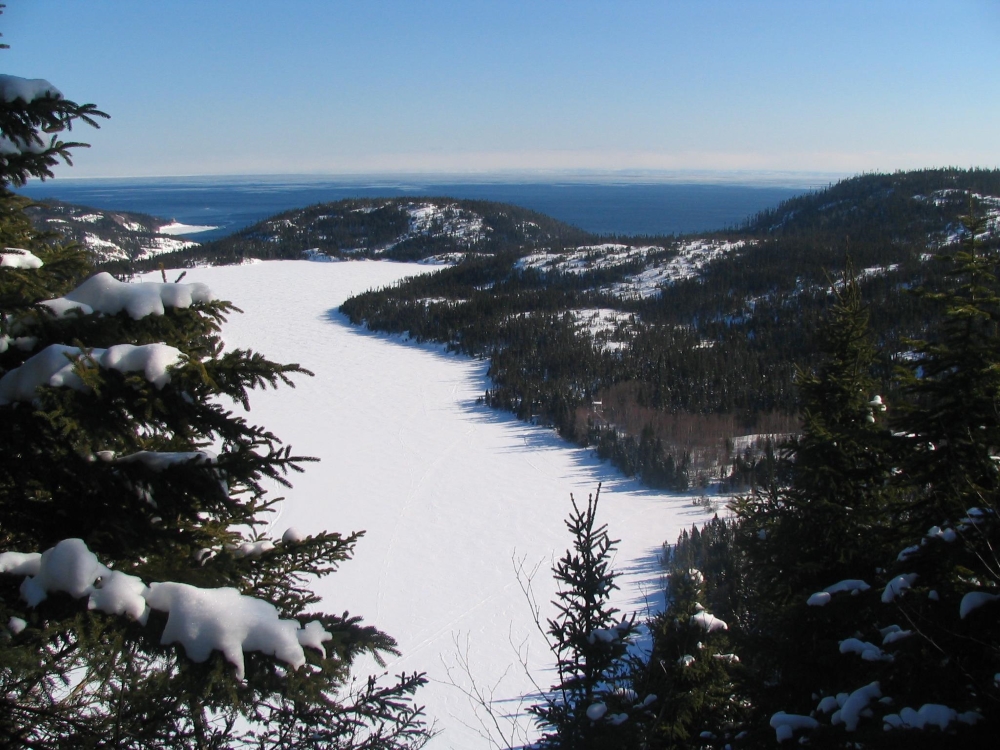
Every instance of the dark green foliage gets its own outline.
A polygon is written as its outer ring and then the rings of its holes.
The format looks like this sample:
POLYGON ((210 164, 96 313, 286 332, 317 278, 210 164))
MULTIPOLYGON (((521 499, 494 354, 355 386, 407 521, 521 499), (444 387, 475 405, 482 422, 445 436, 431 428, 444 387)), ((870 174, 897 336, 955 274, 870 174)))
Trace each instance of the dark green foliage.
MULTIPOLYGON (((218 330, 233 306, 217 300, 167 308, 163 315, 87 314, 80 309, 60 317, 39 302, 59 297, 80 284, 91 270, 85 251, 34 231, 23 211, 27 202, 4 189, 0 193, 1 245, 30 251, 44 265, 25 268, 20 250, 4 250, 18 262, 0 268, 0 377, 5 385, 51 345, 62 345, 78 382, 69 387, 43 379, 26 397, 5 389, 0 411, 0 553, 42 553, 64 540, 79 540, 112 572, 136 576, 146 584, 169 581, 205 589, 229 588, 272 604, 279 619, 318 623, 330 636, 323 649, 305 648, 306 664, 297 670, 258 650, 245 653, 245 679, 236 679, 233 666, 217 649, 205 661, 193 662, 182 645, 160 643, 168 615, 154 608, 138 618, 88 608, 87 599, 54 590, 34 606, 28 603, 25 572, 15 573, 7 555, 0 577, 0 746, 25 748, 286 747, 393 748, 421 746, 427 735, 421 712, 411 700, 424 677, 405 674, 390 682, 351 683, 351 663, 361 655, 397 654, 394 639, 348 614, 321 613, 309 584, 349 559, 362 533, 325 532, 247 549, 241 545, 261 541, 271 508, 281 499, 266 495, 265 479, 288 485, 287 475, 311 459, 295 455, 278 437, 232 412, 224 403, 246 407, 251 390, 292 384, 291 377, 310 374, 297 365, 275 363, 252 351, 224 351, 218 330), (125 344, 173 347, 165 382, 151 382, 141 369, 121 371, 98 364, 99 350, 125 344)), ((99 113, 56 97, 3 104, 0 131, 4 137, 22 137, 20 126, 58 130, 99 113)), ((74 145, 54 141, 39 161, 10 161, 0 171, 0 189, 46 173, 52 159, 74 145)))
POLYGON ((746 712, 736 698, 741 673, 740 658, 733 650, 733 645, 726 630, 707 631, 694 616, 710 613, 731 625, 738 616, 738 586, 735 580, 741 573, 740 561, 733 557, 732 526, 716 517, 702 528, 684 532, 676 545, 666 550, 665 566, 669 576, 668 607, 650 623, 653 648, 642 682, 644 691, 658 696, 655 718, 650 721, 647 746, 656 748, 721 747, 731 742, 741 728, 746 712))
MULTIPOLYGON (((986 747, 1000 724, 1000 631, 996 615, 1000 591, 1000 529, 994 424, 1000 387, 995 374, 1000 364, 994 253, 981 245, 984 235, 970 217, 964 247, 953 259, 952 288, 918 293, 942 305, 944 314, 916 349, 886 414, 872 397, 874 352, 868 338, 867 314, 855 284, 848 278, 820 336, 821 362, 815 371, 799 373, 803 436, 788 446, 787 472, 736 504, 736 518, 683 536, 672 554, 671 605, 654 635, 654 652, 674 656, 682 642, 685 608, 699 595, 730 623, 729 638, 742 661, 727 708, 746 707, 743 746, 772 747, 775 735, 768 722, 779 711, 816 718, 817 729, 794 731, 814 745, 840 747, 846 742, 885 748, 986 747), (837 697, 845 715, 845 697, 870 684, 877 693, 855 728, 845 727, 842 715, 818 709, 821 700, 837 697), (955 710, 947 730, 888 728, 913 717, 924 704, 955 710), (825 606, 815 593, 848 578, 866 582, 854 592, 833 590, 825 606), (706 573, 697 580, 682 573, 696 562, 706 573), (703 581, 704 591, 691 593, 703 581)), ((662 690, 678 710, 673 727, 687 728, 698 715, 695 687, 667 679, 662 690)))
POLYGON ((803 591, 813 592, 831 579, 863 578, 883 561, 886 551, 882 537, 888 518, 887 486, 891 470, 889 437, 873 371, 875 353, 869 337, 868 318, 855 277, 847 276, 819 336, 818 346, 822 359, 817 372, 798 371, 802 433, 791 447, 795 459, 790 465, 790 488, 761 493, 741 507, 740 514, 763 538, 754 548, 778 588, 767 593, 770 600, 783 602, 803 591))
POLYGON ((634 620, 616 617, 620 613, 608 603, 610 593, 617 588, 610 565, 616 542, 609 537, 606 525, 597 525, 596 514, 600 489, 596 495, 589 496, 586 507, 580 507, 572 497, 573 510, 565 524, 573 537, 573 548, 565 553, 552 570, 560 586, 555 603, 558 615, 548 623, 558 679, 544 701, 530 708, 544 732, 540 746, 570 750, 637 747, 643 720, 635 707, 641 700, 630 690, 628 643, 634 632, 634 620))
POLYGON ((901 371, 903 390, 908 402, 896 424, 906 435, 910 460, 906 463, 907 481, 916 486, 926 486, 913 510, 918 530, 964 513, 967 508, 979 505, 995 491, 1000 475, 995 457, 1000 450, 1000 353, 996 347, 1000 336, 1000 289, 997 278, 998 252, 984 243, 985 221, 971 216, 966 218, 965 242, 957 253, 940 257, 940 264, 948 266, 945 277, 953 282, 953 287, 937 294, 928 290, 923 296, 945 311, 941 323, 926 339, 913 342, 915 356, 901 371))

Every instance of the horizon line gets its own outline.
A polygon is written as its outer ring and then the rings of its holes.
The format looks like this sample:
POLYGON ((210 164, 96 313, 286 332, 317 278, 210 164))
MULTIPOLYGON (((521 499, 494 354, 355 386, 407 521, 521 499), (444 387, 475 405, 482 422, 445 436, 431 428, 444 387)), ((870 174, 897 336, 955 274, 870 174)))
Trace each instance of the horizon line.
POLYGON ((682 184, 757 185, 799 187, 821 187, 867 173, 858 172, 819 170, 771 170, 751 169, 733 170, 711 169, 628 169, 616 170, 578 169, 538 170, 429 171, 309 172, 238 172, 144 175, 90 175, 64 174, 43 180, 31 179, 25 187, 29 188, 56 182, 116 181, 219 180, 250 180, 273 181, 283 180, 359 182, 417 182, 447 184, 533 183, 624 184, 682 184))

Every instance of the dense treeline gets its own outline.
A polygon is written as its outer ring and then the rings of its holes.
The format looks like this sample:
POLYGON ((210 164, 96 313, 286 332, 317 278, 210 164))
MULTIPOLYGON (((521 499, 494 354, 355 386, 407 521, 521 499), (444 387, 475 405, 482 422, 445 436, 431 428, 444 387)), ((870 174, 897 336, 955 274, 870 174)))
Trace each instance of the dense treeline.
MULTIPOLYGON (((734 515, 686 531, 663 555, 669 582, 667 607, 650 621, 651 650, 644 657, 610 663, 590 682, 609 686, 602 693, 577 696, 559 718, 589 718, 592 731, 574 734, 575 724, 563 719, 541 744, 555 748, 762 748, 800 744, 819 747, 938 748, 993 747, 1000 724, 1000 458, 1000 250, 985 243, 984 221, 965 220, 972 231, 946 261, 942 292, 923 288, 916 292, 940 313, 896 372, 892 399, 882 393, 875 366, 878 356, 860 286, 849 270, 812 342, 818 354, 815 367, 797 370, 796 387, 801 422, 799 433, 758 468, 756 488, 733 503, 734 515)), ((591 579, 612 583, 610 575, 593 563, 591 579)), ((634 624, 625 619, 618 627, 633 633, 634 624)), ((594 640, 619 641, 614 634, 594 640)))
POLYGON ((813 334, 835 298, 836 284, 848 256, 858 270, 858 282, 879 351, 872 368, 881 389, 893 394, 892 372, 911 347, 908 340, 920 336, 939 315, 912 287, 940 290, 943 277, 932 256, 962 236, 961 214, 972 206, 981 213, 997 210, 1000 172, 950 170, 862 176, 786 202, 713 239, 744 243, 738 251, 722 255, 693 276, 679 280, 646 299, 609 293, 608 285, 676 257, 684 239, 660 238, 661 248, 644 259, 571 271, 539 270, 518 263, 527 248, 468 259, 454 268, 350 299, 341 309, 355 323, 445 343, 454 349, 490 359, 493 387, 483 396, 487 402, 525 418, 555 425, 566 437, 591 445, 628 473, 640 475, 659 486, 682 488, 733 462, 725 441, 741 433, 763 432, 767 422, 780 433, 793 424, 797 408, 795 385, 796 368, 816 364, 813 334), (616 330, 601 340, 585 330, 571 311, 609 307, 621 314, 616 330), (699 434, 681 442, 665 428, 661 415, 686 416, 700 423, 699 434))

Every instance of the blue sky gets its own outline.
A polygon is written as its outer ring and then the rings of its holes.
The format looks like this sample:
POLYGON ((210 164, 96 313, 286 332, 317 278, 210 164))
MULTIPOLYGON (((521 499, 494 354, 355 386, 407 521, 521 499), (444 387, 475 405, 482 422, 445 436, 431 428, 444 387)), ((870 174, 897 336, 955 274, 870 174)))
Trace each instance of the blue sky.
POLYGON ((78 154, 74 177, 216 174, 366 174, 680 170, 856 172, 939 166, 1000 166, 1000 5, 996 0, 784 2, 724 1, 508 2, 277 0, 87 0, 8 0, 0 28, 11 49, 0 53, 3 73, 48 79, 75 101, 94 102, 113 117, 100 131, 80 130, 94 148, 78 154))

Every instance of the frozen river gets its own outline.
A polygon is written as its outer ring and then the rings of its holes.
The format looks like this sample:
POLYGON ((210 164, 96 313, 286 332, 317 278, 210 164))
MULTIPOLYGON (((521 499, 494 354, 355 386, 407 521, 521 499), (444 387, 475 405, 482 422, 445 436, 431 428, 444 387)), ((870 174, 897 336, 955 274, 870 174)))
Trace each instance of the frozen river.
MULTIPOLYGON (((286 261, 190 270, 184 281, 205 281, 220 297, 233 301, 245 314, 233 316, 222 332, 228 346, 253 348, 280 362, 298 362, 316 375, 298 378, 296 388, 254 393, 250 420, 273 431, 298 454, 322 459, 291 478, 293 489, 274 488, 286 497, 272 525, 275 536, 291 525, 305 532, 366 530, 353 559, 315 586, 328 612, 350 611, 396 638, 402 655, 387 666, 389 673, 425 671, 431 683, 417 695, 440 731, 430 748, 490 748, 489 734, 502 741, 491 721, 462 692, 473 684, 491 690, 505 740, 514 743, 534 735, 528 718, 506 719, 533 690, 532 678, 546 688, 552 682, 551 657, 534 624, 514 568, 519 561, 528 570, 539 567, 532 583, 545 618, 554 589, 549 568, 571 542, 563 521, 570 507, 570 493, 583 500, 603 482, 599 517, 621 541, 614 566, 622 575, 615 602, 622 610, 644 612, 662 602, 658 557, 663 541, 674 542, 681 528, 708 518, 688 497, 649 491, 583 450, 561 441, 552 430, 531 426, 474 402, 487 386, 486 363, 353 327, 336 310, 347 297, 432 268, 385 262, 315 263, 286 261)), ((358 669, 378 670, 373 663, 358 669)))

